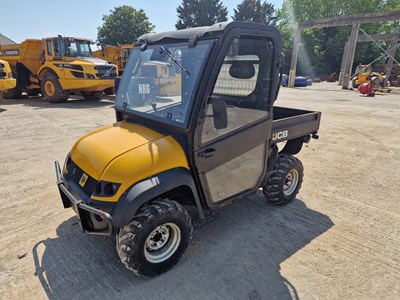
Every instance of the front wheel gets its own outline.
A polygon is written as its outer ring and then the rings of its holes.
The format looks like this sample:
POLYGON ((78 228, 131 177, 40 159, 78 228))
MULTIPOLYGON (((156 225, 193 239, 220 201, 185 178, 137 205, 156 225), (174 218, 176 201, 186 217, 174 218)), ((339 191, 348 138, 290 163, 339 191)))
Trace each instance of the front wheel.
POLYGON ((39 89, 34 89, 30 90, 27 90, 26 92, 28 96, 38 96, 41 92, 41 90, 39 89))
POLYGON ((61 85, 58 80, 57 76, 52 73, 47 73, 41 81, 41 93, 46 100, 52 103, 60 103, 67 102, 69 96, 68 92, 64 91, 61 85))
POLYGON ((263 193, 267 200, 272 203, 281 205, 290 203, 296 196, 300 189, 303 179, 304 173, 304 169, 302 164, 300 160, 293 156, 289 155, 281 155, 277 160, 274 167, 273 172, 268 179, 266 184, 263 188, 263 193))
POLYGON ((116 237, 116 245, 118 254, 122 263, 130 270, 139 275, 147 277, 155 276, 167 271, 173 267, 177 262, 186 249, 190 241, 193 229, 190 216, 187 212, 180 204, 175 201, 166 199, 155 201, 142 208, 129 224, 120 229, 116 237))
POLYGON ((102 92, 82 92, 82 96, 83 96, 85 100, 97 100, 101 99, 102 95, 102 92))

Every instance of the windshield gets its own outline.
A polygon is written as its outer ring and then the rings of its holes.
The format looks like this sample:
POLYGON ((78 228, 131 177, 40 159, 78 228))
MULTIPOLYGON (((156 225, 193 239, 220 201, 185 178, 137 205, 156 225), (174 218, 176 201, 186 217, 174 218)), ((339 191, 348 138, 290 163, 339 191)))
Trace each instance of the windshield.
POLYGON ((182 127, 186 125, 192 104, 193 100, 194 90, 208 53, 212 41, 199 41, 195 47, 189 48, 187 42, 183 43, 168 43, 149 46, 142 52, 139 46, 133 49, 123 75, 118 91, 115 107, 120 110, 132 112, 147 116, 151 118, 182 127))
POLYGON ((90 45, 92 43, 86 40, 70 39, 59 39, 55 42, 56 48, 55 46, 56 52, 56 56, 79 57, 92 57, 92 53, 90 45))

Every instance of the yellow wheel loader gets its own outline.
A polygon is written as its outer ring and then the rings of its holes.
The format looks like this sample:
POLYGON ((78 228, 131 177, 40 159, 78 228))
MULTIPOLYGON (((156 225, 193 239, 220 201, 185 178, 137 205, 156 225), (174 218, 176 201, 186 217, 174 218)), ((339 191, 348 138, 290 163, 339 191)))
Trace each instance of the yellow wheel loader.
POLYGON ((356 67, 355 73, 352 77, 352 87, 356 89, 361 85, 364 83, 371 83, 371 85, 375 88, 383 87, 387 86, 387 78, 378 72, 373 72, 372 69, 371 65, 363 65, 361 64, 356 67))

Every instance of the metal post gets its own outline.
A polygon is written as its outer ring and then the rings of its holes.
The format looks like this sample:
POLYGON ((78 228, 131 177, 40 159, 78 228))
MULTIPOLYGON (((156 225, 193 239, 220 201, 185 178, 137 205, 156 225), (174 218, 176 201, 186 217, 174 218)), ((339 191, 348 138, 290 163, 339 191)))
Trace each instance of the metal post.
POLYGON ((345 67, 347 64, 349 49, 349 41, 350 40, 346 41, 343 54, 340 70, 339 78, 338 81, 338 85, 342 85, 343 83, 343 79, 345 71, 345 67))
POLYGON ((294 38, 292 55, 288 81, 288 87, 289 87, 293 88, 294 86, 296 74, 297 63, 299 48, 300 39, 301 35, 301 29, 297 28, 296 27, 294 34, 294 38))
POLYGON ((342 88, 345 89, 349 89, 349 85, 351 77, 352 71, 352 66, 353 64, 355 51, 358 37, 358 33, 360 25, 359 23, 353 23, 352 25, 352 29, 349 44, 349 50, 348 59, 346 63, 344 76, 343 77, 343 84, 342 88))
POLYGON ((385 74, 389 79, 392 71, 394 58, 397 46, 397 42, 399 38, 399 36, 397 36, 393 38, 390 43, 388 52, 389 56, 388 64, 387 65, 385 69, 385 74))

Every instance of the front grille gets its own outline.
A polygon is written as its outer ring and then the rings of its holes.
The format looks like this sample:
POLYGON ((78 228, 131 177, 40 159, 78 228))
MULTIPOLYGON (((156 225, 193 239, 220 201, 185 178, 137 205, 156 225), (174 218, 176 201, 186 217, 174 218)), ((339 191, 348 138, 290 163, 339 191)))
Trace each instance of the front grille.
POLYGON ((117 77, 116 67, 115 66, 97 65, 97 67, 98 75, 99 79, 108 79, 117 77))
POLYGON ((67 171, 68 172, 64 175, 67 180, 70 180, 75 183, 78 187, 82 188, 83 192, 90 198, 97 184, 97 180, 96 180, 85 173, 88 177, 83 187, 79 184, 80 181, 84 172, 81 168, 80 168, 73 162, 71 158, 69 158, 66 165, 67 171))

